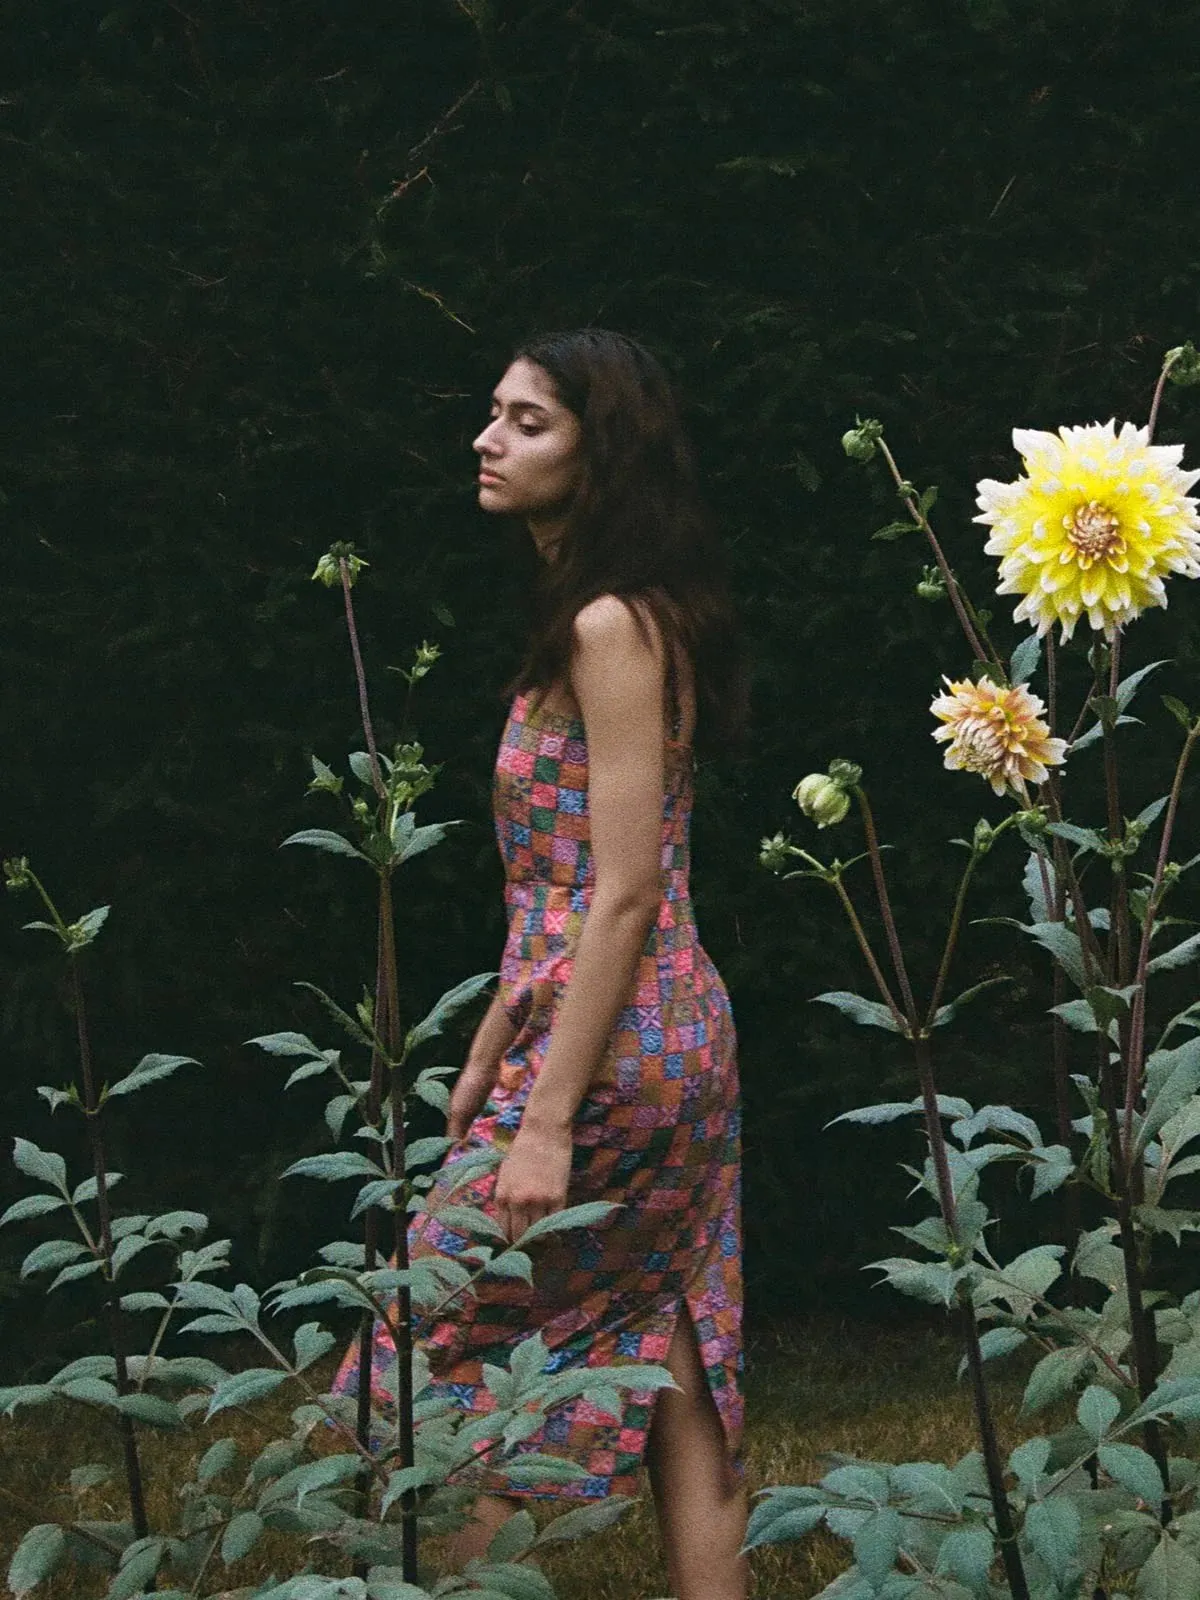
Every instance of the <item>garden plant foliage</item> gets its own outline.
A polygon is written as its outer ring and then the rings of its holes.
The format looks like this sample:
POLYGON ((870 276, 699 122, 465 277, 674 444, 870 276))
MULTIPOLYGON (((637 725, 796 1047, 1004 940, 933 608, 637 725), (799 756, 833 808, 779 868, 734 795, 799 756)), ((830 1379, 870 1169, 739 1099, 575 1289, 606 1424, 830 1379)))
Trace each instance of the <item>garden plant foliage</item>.
MULTIPOLYGON (((45 1221, 66 1225, 24 1255, 21 1277, 45 1282, 47 1296, 85 1280, 95 1294, 108 1349, 77 1357, 39 1382, 0 1387, 0 1418, 28 1407, 75 1405, 109 1416, 120 1439, 128 1517, 98 1521, 87 1509, 87 1495, 114 1475, 108 1462, 73 1462, 63 1487, 69 1514, 28 1527, 7 1564, 8 1589, 21 1600, 68 1562, 107 1569, 106 1600, 230 1593, 230 1574, 272 1530, 303 1535, 293 1571, 241 1589, 260 1600, 427 1600, 460 1592, 489 1600, 553 1600, 554 1589, 536 1563, 536 1551, 610 1525, 631 1502, 619 1496, 571 1510, 542 1527, 523 1509, 496 1534, 484 1559, 440 1575, 420 1559, 419 1534, 459 1530, 478 1490, 448 1481, 463 1467, 499 1467, 514 1486, 547 1491, 587 1475, 575 1462, 525 1445, 555 1406, 582 1397, 602 1411, 619 1413, 621 1388, 652 1391, 672 1383, 665 1368, 633 1362, 602 1370, 561 1366, 536 1332, 517 1346, 507 1368, 483 1367, 492 1410, 468 1419, 447 1392, 434 1386, 413 1337, 488 1275, 532 1280, 539 1240, 552 1232, 592 1228, 613 1209, 606 1202, 572 1206, 533 1224, 515 1241, 461 1193, 497 1159, 493 1151, 460 1158, 435 1214, 461 1241, 457 1252, 408 1258, 407 1229, 412 1214, 431 1208, 429 1166, 447 1154, 449 1138, 407 1139, 410 1104, 447 1109, 446 1067, 417 1060, 496 976, 490 972, 458 982, 415 1023, 401 1025, 396 977, 394 876, 443 840, 448 824, 417 822, 415 807, 437 778, 413 741, 386 753, 377 746, 351 593, 365 563, 343 543, 320 561, 314 577, 343 592, 367 748, 349 755, 350 782, 314 756, 311 789, 344 805, 349 830, 307 828, 282 841, 346 858, 374 872, 378 889, 376 982, 352 1008, 314 990, 345 1046, 327 1049, 293 1029, 258 1037, 250 1043, 292 1067, 283 1088, 320 1078, 332 1089, 323 1118, 336 1148, 300 1158, 281 1175, 356 1186, 349 1216, 359 1234, 322 1245, 316 1266, 261 1293, 243 1281, 228 1288, 230 1239, 208 1239, 209 1217, 198 1209, 127 1213, 111 1197, 123 1175, 110 1167, 107 1134, 125 1099, 197 1063, 186 1057, 151 1054, 115 1082, 100 1082, 94 1072, 82 964, 108 919, 107 905, 67 923, 26 857, 4 862, 6 887, 38 898, 46 914, 25 929, 53 937, 67 966, 79 1050, 78 1073, 67 1085, 38 1088, 54 1112, 80 1112, 87 1128, 91 1173, 79 1180, 61 1154, 18 1136, 14 1166, 35 1187, 0 1214, 0 1226, 45 1221), (177 1522, 155 1527, 148 1516, 143 1441, 147 1430, 195 1431, 194 1475, 172 1486, 177 1522), (254 1410, 287 1386, 297 1402, 287 1436, 269 1438, 251 1455, 214 1420, 254 1410), (345 1336, 345 1312, 358 1315, 360 1340, 356 1395, 329 1392, 315 1368, 345 1336), (194 1350, 196 1338, 250 1342, 266 1364, 228 1368, 194 1350), (372 1375, 373 1333, 380 1324, 391 1333, 395 1355, 379 1387, 372 1375), (334 1313, 336 1332, 317 1320, 295 1321, 313 1308, 334 1313)), ((410 691, 429 673, 438 653, 423 644, 406 674, 410 691)))
POLYGON ((925 539, 972 665, 932 700, 947 769, 984 778, 1010 809, 951 842, 966 855, 930 997, 912 984, 862 766, 839 759, 799 783, 794 798, 821 832, 861 820, 866 849, 848 861, 829 860, 779 834, 763 842, 763 863, 786 876, 830 885, 846 913, 873 985, 869 995, 841 988, 815 997, 857 1024, 902 1037, 911 1052, 917 1096, 847 1111, 837 1120, 872 1127, 920 1117, 928 1146, 922 1166, 908 1168, 927 1215, 894 1228, 911 1250, 872 1263, 892 1287, 957 1319, 975 1406, 980 1447, 956 1463, 837 1460, 817 1485, 768 1489, 751 1518, 750 1545, 792 1541, 823 1525, 852 1545, 853 1564, 823 1592, 840 1600, 941 1596, 945 1600, 1181 1600, 1200 1591, 1200 1290, 1176 1291, 1180 1241, 1200 1229, 1193 1179, 1200 1168, 1200 1007, 1194 981, 1200 938, 1181 911, 1198 857, 1176 858, 1186 777, 1200 733, 1200 716, 1162 686, 1166 661, 1129 659, 1148 607, 1188 605, 1185 579, 1200 577, 1200 517, 1181 449, 1151 443, 1166 382, 1200 383, 1200 356, 1187 344, 1167 352, 1147 423, 1014 431, 1024 471, 1013 483, 980 482, 978 504, 1001 563, 999 593, 1018 593, 1017 619, 1035 619, 1039 630, 1002 652, 947 559, 933 525, 932 500, 902 477, 880 423, 860 422, 842 441, 852 460, 885 462, 907 513, 908 534, 925 539), (996 973, 947 999, 968 924, 1000 921, 1051 965, 1055 1002, 1043 1027, 1045 1076, 1053 1088, 1052 1130, 1011 1104, 974 1104, 956 1092, 953 1035, 962 1006, 986 1007, 1005 976, 996 973), (985 1365, 1020 1350, 1034 1353, 1022 1405, 1045 1429, 1001 1451, 985 1365), (1144 723, 1175 749, 1169 792, 1145 802, 1129 762, 1129 726, 1144 723), (993 853, 1019 874, 1028 908, 1022 918, 977 916, 975 869, 993 853), (1025 1205, 1043 1242, 1012 1252, 999 1215, 1025 1205), (1071 654, 1085 658, 1091 682, 1080 704, 1062 693, 1063 669, 1071 654), (878 906, 883 942, 866 932, 858 910, 866 877, 878 906), (1172 974, 1188 973, 1185 1003, 1177 1007, 1172 974))
MULTIPOLYGON (((1121 415, 1137 412, 1147 352, 1169 345, 1194 311, 1197 265, 1188 163, 1200 18, 1164 0, 962 0, 848 8, 828 0, 564 0, 528 6, 413 0, 408 4, 16 0, 5 10, 3 406, 4 579, 0 591, 0 713, 6 733, 4 850, 54 864, 53 879, 117 908, 91 957, 106 1004, 92 1018, 99 1058, 130 1062, 149 1037, 208 1064, 171 1084, 181 1141, 160 1138, 161 1106, 138 1096, 112 1133, 132 1204, 206 1194, 214 1225, 268 1279, 297 1271, 323 1237, 326 1192, 274 1181, 309 1145, 319 1086, 302 1084, 281 1110, 246 1039, 293 1005, 288 985, 318 944, 331 988, 354 988, 368 878, 272 849, 279 836, 318 824, 296 781, 314 752, 348 748, 357 712, 342 669, 340 625, 305 579, 310 552, 348 538, 374 566, 359 620, 375 660, 399 663, 399 639, 453 643, 425 701, 434 762, 452 756, 431 815, 466 818, 414 879, 401 933, 401 1000, 410 1016, 448 972, 493 967, 503 936, 499 865, 487 830, 487 787, 529 579, 520 550, 472 507, 470 445, 509 347, 532 329, 597 321, 644 337, 679 377, 755 654, 755 718, 745 751, 704 765, 698 789, 696 893, 704 939, 734 993, 755 1159, 747 1171, 749 1288, 762 1308, 852 1301, 862 1238, 883 1239, 884 1211, 821 1123, 895 1072, 882 1034, 849 1050, 836 1018, 796 1006, 829 964, 830 928, 745 867, 787 781, 827 759, 824 728, 838 726, 847 758, 888 744, 887 832, 915 836, 894 889, 903 914, 945 879, 932 839, 970 826, 962 792, 933 782, 933 748, 896 715, 948 655, 957 624, 924 582, 916 546, 864 538, 898 514, 890 484, 861 485, 835 444, 856 409, 885 417, 895 446, 935 484, 947 547, 977 588, 985 568, 950 461, 1001 472, 1006 427, 1091 419, 1097 394, 1121 415), (779 1268, 769 1242, 787 1233, 791 1266, 779 1268)), ((69 1075, 57 959, 29 959, 9 924, 0 930, 1 1122, 50 1143, 50 1123, 25 1120, 34 1085, 69 1075)), ((1044 1115, 1011 1047, 1043 979, 1031 959, 994 998, 1006 1029, 965 1015, 961 1089, 1044 1115)), ((2 1344, 18 1371, 61 1332, 20 1283, 14 1245, 0 1241, 2 1344)), ((1148 652, 1195 670, 1195 622, 1147 618, 1148 652)), ((1193 389, 1164 417, 1162 438, 1185 436, 1197 416, 1193 389)), ((381 696, 381 739, 388 750, 406 734, 381 696)), ((938 956, 913 914, 914 964, 938 956)), ((1148 789, 1167 782, 1147 744, 1148 789)))

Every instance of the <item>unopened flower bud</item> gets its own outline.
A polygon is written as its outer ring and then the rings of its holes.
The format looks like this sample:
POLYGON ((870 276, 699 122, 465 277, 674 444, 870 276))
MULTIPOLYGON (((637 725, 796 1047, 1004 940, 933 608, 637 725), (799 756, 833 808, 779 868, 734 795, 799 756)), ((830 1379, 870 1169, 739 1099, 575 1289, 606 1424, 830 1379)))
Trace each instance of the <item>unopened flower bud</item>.
POLYGON ((869 461, 876 455, 878 442, 882 437, 883 431, 881 423, 874 419, 863 420, 856 417, 856 426, 842 436, 842 447, 848 457, 852 460, 864 463, 869 461))
POLYGON ((32 875, 28 859, 21 857, 4 860, 3 867, 5 886, 8 890, 16 892, 22 891, 32 886, 32 875))
POLYGON ((367 802, 363 797, 360 796, 355 798, 352 804, 353 813, 360 822, 365 822, 368 818, 370 814, 370 808, 367 802))
POLYGON ((1039 807, 1034 807, 1017 812, 1014 819, 1019 828, 1030 833, 1037 834, 1044 833, 1047 827, 1048 819, 1045 810, 1039 807))
POLYGON ((1200 353, 1190 340, 1167 352, 1165 360, 1169 363, 1168 377, 1171 381, 1182 386, 1191 386, 1200 383, 1200 353))
POLYGON ((759 864, 770 871, 780 872, 788 865, 794 850, 782 832, 761 841, 759 864))
POLYGON ((973 848, 978 854, 985 854, 990 848, 994 838, 994 829, 988 820, 981 817, 976 823, 973 834, 973 848))
POLYGON ((835 825, 843 820, 849 808, 849 795, 841 785, 827 774, 811 774, 800 781, 793 793, 793 797, 803 813, 817 824, 820 829, 835 825))
POLYGON ((862 768, 858 764, 842 759, 833 759, 828 768, 828 775, 834 782, 847 787, 855 787, 862 779, 862 768))
POLYGON ((339 587, 342 582, 341 562, 345 561, 348 583, 353 586, 360 572, 370 564, 357 555, 352 544, 345 542, 335 542, 320 559, 312 575, 312 580, 320 582, 328 587, 339 587))
POLYGON ((932 603, 946 598, 947 590, 944 578, 939 569, 935 565, 923 567, 923 576, 916 586, 915 592, 918 597, 932 603))

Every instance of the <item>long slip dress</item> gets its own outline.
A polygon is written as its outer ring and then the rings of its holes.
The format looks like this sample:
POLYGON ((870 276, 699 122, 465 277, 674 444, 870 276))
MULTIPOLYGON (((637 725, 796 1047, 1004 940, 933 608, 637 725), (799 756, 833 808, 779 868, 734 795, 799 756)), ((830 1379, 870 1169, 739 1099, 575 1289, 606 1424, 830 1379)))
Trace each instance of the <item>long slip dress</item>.
MULTIPOLYGON (((693 761, 690 746, 679 739, 677 712, 667 736, 662 834, 663 893, 659 913, 641 956, 632 991, 574 1121, 568 1205, 603 1199, 617 1206, 600 1225, 552 1234, 532 1246, 533 1283, 490 1275, 417 1335, 430 1361, 433 1389, 475 1416, 495 1405, 482 1382, 482 1364, 507 1366, 514 1346, 538 1330, 551 1353, 546 1370, 664 1362, 680 1315, 690 1315, 733 1467, 740 1471, 742 1338, 739 1091, 734 1028, 726 988, 699 942, 688 884, 693 761)), ((582 721, 546 710, 522 693, 515 698, 502 736, 494 782, 495 823, 505 870, 509 929, 501 965, 500 996, 516 1033, 486 1106, 445 1160, 428 1198, 434 1208, 460 1157, 488 1146, 505 1150, 516 1133, 566 989, 595 882, 588 818, 588 753, 582 721)), ((619 1416, 581 1400, 560 1404, 521 1449, 570 1458, 587 1472, 584 1478, 524 1488, 477 1466, 459 1479, 489 1492, 586 1498, 635 1493, 653 1411, 653 1392, 622 1389, 619 1416)), ((410 1228, 410 1253, 456 1255, 472 1242, 465 1234, 422 1214, 410 1228)), ((494 1212, 495 1169, 459 1189, 452 1200, 494 1212)), ((377 1322, 372 1355, 376 1380, 396 1359, 388 1327, 377 1322)), ((350 1347, 334 1386, 342 1393, 357 1388, 357 1346, 350 1347)))

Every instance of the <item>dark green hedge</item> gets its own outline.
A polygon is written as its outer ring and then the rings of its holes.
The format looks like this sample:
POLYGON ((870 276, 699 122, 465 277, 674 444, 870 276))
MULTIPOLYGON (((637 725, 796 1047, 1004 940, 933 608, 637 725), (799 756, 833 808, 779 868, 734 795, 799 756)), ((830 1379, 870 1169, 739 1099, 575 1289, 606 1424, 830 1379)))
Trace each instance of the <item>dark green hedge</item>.
MULTIPOLYGON (((741 1028, 746 1092, 749 1269, 757 1306, 776 1309, 851 1298, 903 1180, 887 1165, 906 1139, 819 1130, 836 1111, 906 1083, 899 1054, 805 1004, 812 992, 859 982, 855 953, 814 886, 783 888, 755 867, 758 837, 789 823, 791 785, 836 754, 863 761, 888 836, 913 835, 895 861, 904 919, 925 967, 948 883, 941 842, 987 808, 979 786, 942 776, 925 710, 941 669, 966 667, 949 612, 912 596, 922 552, 867 537, 896 507, 882 478, 849 466, 837 440, 856 412, 881 416, 912 477, 941 485, 940 526, 977 595, 991 579, 971 517, 973 480, 1012 472, 1009 428, 1144 414, 1162 349, 1196 332, 1199 267, 1190 159, 1200 56, 1200 13, 1159 0, 967 0, 847 6, 827 0, 408 1, 403 7, 309 0, 134 0, 110 10, 78 0, 11 0, 5 70, 0 485, 7 501, 0 630, 5 854, 28 853, 72 908, 115 904, 90 980, 101 1055, 113 1074, 146 1048, 196 1053, 207 1064, 138 1107, 120 1164, 212 1212, 255 1273, 293 1267, 342 1204, 270 1180, 315 1134, 315 1099, 280 1102, 277 1070, 238 1042, 271 1027, 320 1025, 290 980, 307 977, 353 995, 368 973, 369 884, 337 864, 274 849, 287 831, 322 819, 321 802, 302 798, 309 752, 331 759, 355 743, 356 709, 337 601, 307 577, 331 539, 352 538, 373 563, 360 603, 385 738, 397 732, 401 682, 386 672, 427 636, 447 652, 417 702, 427 747, 447 768, 433 809, 471 822, 406 876, 402 928, 407 1004, 496 959, 503 931, 487 795, 504 685, 519 646, 529 565, 522 543, 474 511, 469 444, 511 343, 534 329, 599 321, 645 338, 677 373, 730 549, 755 656, 755 720, 748 750, 701 773, 695 882, 705 940, 731 983, 741 1028)), ((4 1127, 54 1137, 32 1088, 70 1073, 70 1027, 51 954, 18 932, 15 902, 0 927, 4 1127)), ((1045 1002, 1041 977, 1017 968, 1018 984, 956 1045, 947 1086, 1040 1108, 1046 1069, 1029 1020, 1045 1002)), ((1136 637, 1197 673, 1195 599, 1182 593, 1136 637)), ((972 935, 961 977, 1012 955, 991 930, 972 935)), ((1195 390, 1171 397, 1161 438, 1194 433, 1195 390)), ((6 1293, 25 1331, 41 1316, 8 1272, 6 1293)), ((1013 910, 1012 874, 997 863, 993 881, 1013 910)), ((1146 799, 1159 775, 1145 738, 1146 799)))

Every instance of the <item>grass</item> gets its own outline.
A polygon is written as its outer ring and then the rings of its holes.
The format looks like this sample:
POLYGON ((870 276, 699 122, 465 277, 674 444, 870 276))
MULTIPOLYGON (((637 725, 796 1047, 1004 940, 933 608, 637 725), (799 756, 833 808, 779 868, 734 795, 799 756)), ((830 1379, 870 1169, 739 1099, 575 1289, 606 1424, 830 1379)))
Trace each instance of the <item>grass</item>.
MULTIPOLYGON (((747 1479, 751 1492, 766 1485, 810 1483, 822 1474, 822 1455, 840 1451, 878 1460, 951 1460, 976 1447, 969 1393, 955 1381, 958 1353, 951 1338, 924 1328, 887 1329, 846 1323, 803 1323, 763 1330, 749 1349, 747 1364, 747 1479)), ((0 1553, 5 1571, 10 1553, 29 1524, 69 1517, 70 1501, 63 1491, 69 1469, 90 1462, 117 1462, 114 1434, 104 1419, 78 1405, 18 1413, 14 1420, 0 1423, 0 1553)), ((542 1564, 562 1600, 650 1600, 668 1593, 648 1496, 613 1529, 577 1545, 550 1546, 542 1564)), ((758 1551, 752 1557, 757 1600, 804 1600, 816 1594, 848 1563, 846 1548, 831 1536, 817 1535, 801 1543, 758 1551)), ((171 1481, 182 1451, 196 1458, 215 1436, 240 1432, 250 1452, 256 1439, 248 1419, 239 1417, 214 1430, 182 1435, 143 1432, 151 1521, 161 1526, 174 1522, 171 1481)), ((243 1561, 226 1570, 217 1563, 204 1587, 251 1585, 295 1562, 296 1539, 272 1533, 243 1561)), ((46 1600, 89 1600, 105 1591, 102 1571, 63 1570, 36 1592, 46 1600)), ((995 1403, 1002 1444, 1015 1444, 1019 1385, 1013 1377, 995 1384, 995 1403)), ((89 1516, 120 1518, 128 1514, 118 1478, 89 1492, 89 1516)), ((286 1403, 263 1413, 280 1426, 262 1440, 289 1432, 286 1403)))

